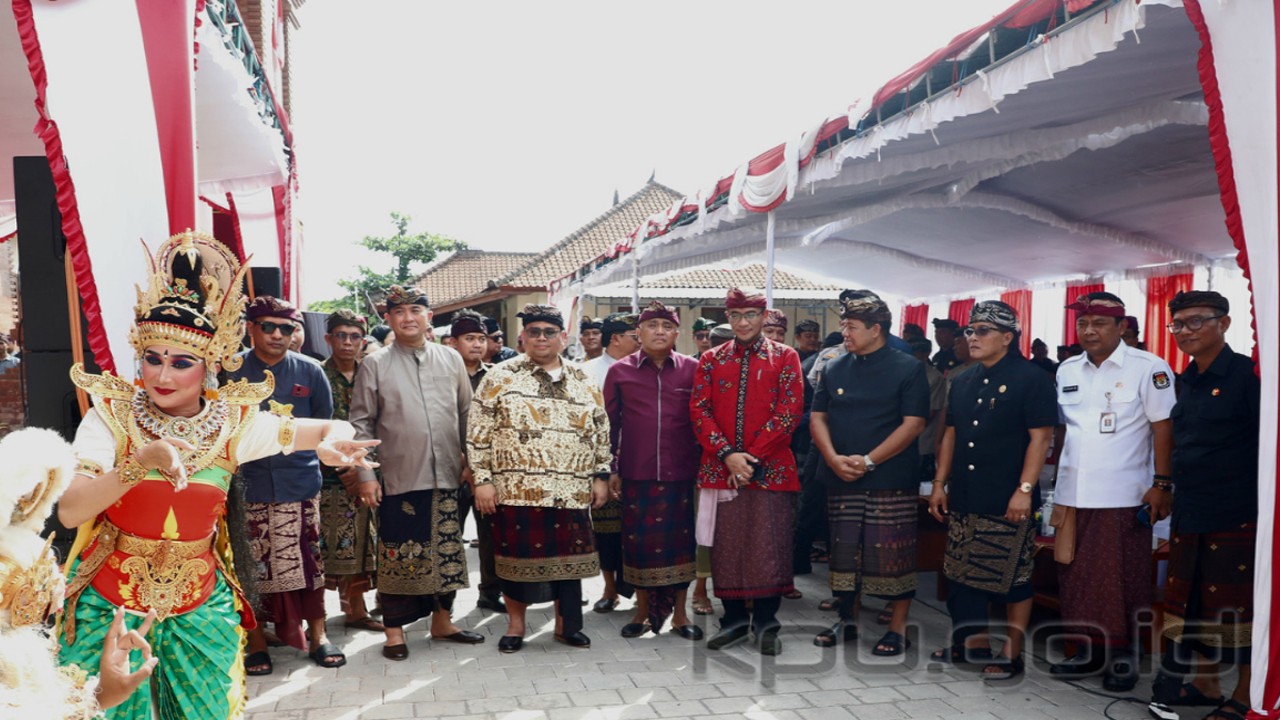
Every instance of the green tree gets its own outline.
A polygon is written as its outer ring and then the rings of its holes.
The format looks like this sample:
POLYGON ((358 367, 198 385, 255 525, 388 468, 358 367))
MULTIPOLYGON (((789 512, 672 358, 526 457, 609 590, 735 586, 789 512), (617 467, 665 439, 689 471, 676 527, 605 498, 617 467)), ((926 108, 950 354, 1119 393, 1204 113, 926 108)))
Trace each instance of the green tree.
POLYGON ((358 267, 355 277, 339 280, 338 284, 346 291, 343 297, 311 303, 307 309, 317 312, 331 312, 340 308, 347 308, 363 313, 371 312, 367 300, 368 296, 378 295, 390 285, 410 282, 414 276, 412 265, 430 263, 441 253, 466 249, 466 244, 462 241, 429 232, 410 233, 409 226, 412 220, 410 216, 392 211, 391 220, 396 232, 386 237, 366 236, 359 241, 360 245, 373 251, 390 254, 395 260, 395 265, 389 272, 382 272, 363 266, 358 267))

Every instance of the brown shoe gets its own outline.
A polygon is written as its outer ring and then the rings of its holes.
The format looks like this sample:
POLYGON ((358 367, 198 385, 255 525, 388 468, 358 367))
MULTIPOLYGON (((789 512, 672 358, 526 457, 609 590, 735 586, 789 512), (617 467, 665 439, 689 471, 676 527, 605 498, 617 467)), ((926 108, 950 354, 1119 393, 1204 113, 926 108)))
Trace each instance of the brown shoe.
POLYGON ((402 643, 397 645, 384 645, 382 649, 382 654, 384 658, 394 661, 401 661, 406 660, 409 656, 409 651, 407 645, 402 643))

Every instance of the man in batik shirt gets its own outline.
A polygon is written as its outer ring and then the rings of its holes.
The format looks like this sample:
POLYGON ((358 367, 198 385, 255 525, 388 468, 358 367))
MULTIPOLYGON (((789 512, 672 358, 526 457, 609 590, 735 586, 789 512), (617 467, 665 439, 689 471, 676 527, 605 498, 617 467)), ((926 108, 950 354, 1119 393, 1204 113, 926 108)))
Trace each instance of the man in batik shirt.
POLYGON ((775 655, 781 651, 776 615, 783 595, 795 590, 792 563, 793 500, 800 487, 790 440, 803 412, 803 383, 797 351, 762 335, 767 303, 762 294, 748 294, 734 287, 726 298, 727 313, 735 339, 702 356, 691 403, 695 433, 703 449, 698 481, 699 494, 698 544, 710 546, 714 590, 726 609, 719 632, 708 641, 709 649, 719 649, 744 639, 754 628, 762 654, 775 655))
MULTIPOLYGON (((346 627, 381 632, 385 626, 370 617, 363 595, 372 588, 372 575, 375 569, 374 548, 376 538, 370 509, 359 502, 357 485, 360 477, 354 468, 340 469, 322 465, 321 516, 321 545, 325 554, 326 589, 338 589, 346 627)), ((358 355, 367 332, 367 320, 349 310, 343 309, 330 314, 326 321, 326 341, 332 354, 321 364, 333 393, 333 419, 347 420, 354 381, 359 364, 358 355)))
POLYGON ((554 602, 556 607, 555 640, 576 648, 590 648, 591 641, 582 631, 582 579, 599 573, 599 561, 593 542, 589 508, 602 505, 608 497, 608 478, 610 473, 609 426, 600 393, 579 365, 562 360, 561 353, 567 341, 562 314, 556 308, 530 304, 520 314, 526 354, 491 368, 476 392, 468 427, 467 450, 474 476, 476 505, 483 514, 492 515, 496 568, 508 609, 508 629, 499 642, 499 651, 510 654, 522 649, 528 604, 554 602))
POLYGON ((395 334, 393 344, 362 361, 353 392, 349 419, 361 439, 382 439, 379 451, 380 473, 362 469, 359 488, 363 504, 377 509, 379 534, 378 585, 387 639, 382 651, 385 658, 401 662, 410 655, 403 626, 430 616, 432 638, 471 645, 485 641, 483 635, 456 627, 450 616, 457 590, 469 585, 459 504, 459 486, 467 481, 463 445, 472 390, 461 356, 445 346, 430 342, 432 314, 424 292, 394 285, 386 294, 386 319, 395 334))

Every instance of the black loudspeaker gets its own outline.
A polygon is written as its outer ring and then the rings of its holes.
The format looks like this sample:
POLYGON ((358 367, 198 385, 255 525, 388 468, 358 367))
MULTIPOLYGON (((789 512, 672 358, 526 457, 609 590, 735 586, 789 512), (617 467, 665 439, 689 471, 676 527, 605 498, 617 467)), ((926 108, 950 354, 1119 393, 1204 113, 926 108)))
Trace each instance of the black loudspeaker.
MULTIPOLYGON (((61 218, 56 201, 56 189, 45 157, 14 157, 14 169, 18 251, 21 270, 22 343, 23 371, 25 376, 27 405, 26 422, 28 426, 54 429, 69 440, 73 438, 80 419, 74 387, 69 378, 69 370, 73 362, 65 267, 66 240, 61 231, 61 218)), ((84 344, 88 370, 97 372, 86 338, 84 344)), ((81 328, 88 328, 82 317, 81 328)))
POLYGON ((280 268, 274 267, 250 267, 250 274, 254 297, 266 295, 278 298, 282 297, 282 272, 280 268))

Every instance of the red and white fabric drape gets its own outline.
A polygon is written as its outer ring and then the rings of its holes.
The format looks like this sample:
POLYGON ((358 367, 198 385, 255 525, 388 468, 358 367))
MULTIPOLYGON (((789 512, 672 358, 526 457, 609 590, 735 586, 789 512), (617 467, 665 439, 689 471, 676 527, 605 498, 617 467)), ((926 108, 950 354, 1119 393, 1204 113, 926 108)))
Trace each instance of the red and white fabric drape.
POLYGON ((1191 290, 1193 286, 1193 275, 1188 273, 1171 276, 1149 278, 1147 282, 1147 305, 1143 327, 1145 331, 1144 341, 1148 351, 1158 355, 1167 362, 1175 372, 1181 372, 1190 360, 1177 346, 1172 335, 1168 331, 1166 327, 1172 318, 1168 310, 1168 304, 1178 292, 1191 290))
POLYGON ((925 330, 926 336, 928 336, 929 308, 928 304, 917 304, 904 307, 901 318, 900 335, 907 324, 914 324, 925 330))
POLYGON ((1280 545, 1276 544, 1277 506, 1277 448, 1280 443, 1280 334, 1274 331, 1280 324, 1280 215, 1280 165, 1277 118, 1280 30, 1280 11, 1275 2, 1225 2, 1184 0, 1184 7, 1202 42, 1197 66, 1209 117, 1208 133, 1226 219, 1226 229, 1237 250, 1237 260, 1250 279, 1262 392, 1261 397, 1258 502, 1259 510, 1252 635, 1251 719, 1280 718, 1280 634, 1276 630, 1280 577, 1273 569, 1280 564, 1280 545))
POLYGON ((1023 330, 1019 340, 1018 348, 1024 357, 1030 357, 1031 336, 1029 329, 1031 321, 1032 293, 1031 289, 1021 289, 1002 293, 1000 300, 1013 308, 1023 330))
MULTIPOLYGON (((1105 288, 1103 283, 1084 282, 1082 283, 1069 283, 1066 288, 1065 299, 1065 305, 1073 304, 1078 297, 1094 292, 1103 292, 1105 288)), ((1064 311, 1063 344, 1070 345, 1077 343, 1078 339, 1075 326, 1076 318, 1074 313, 1070 311, 1064 311)))
POLYGON ((142 258, 139 237, 154 245, 172 233, 195 227, 194 56, 195 3, 138 1, 132 3, 54 2, 47 0, 13 0, 13 12, 34 85, 33 97, 42 118, 35 130, 45 146, 57 191, 57 202, 88 327, 89 346, 99 367, 131 377, 133 370, 126 341, 132 318, 132 300, 142 258))

